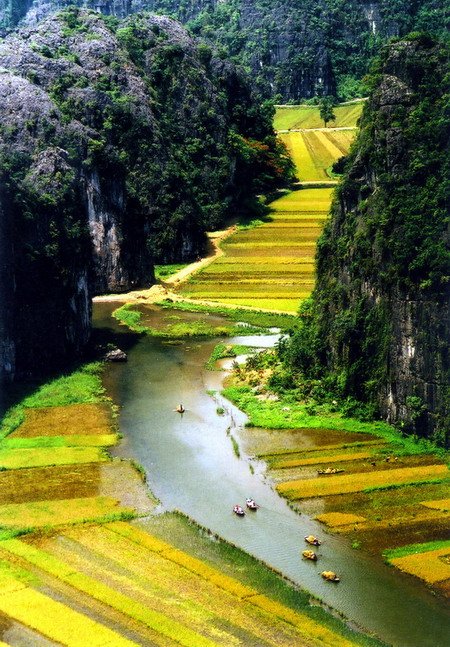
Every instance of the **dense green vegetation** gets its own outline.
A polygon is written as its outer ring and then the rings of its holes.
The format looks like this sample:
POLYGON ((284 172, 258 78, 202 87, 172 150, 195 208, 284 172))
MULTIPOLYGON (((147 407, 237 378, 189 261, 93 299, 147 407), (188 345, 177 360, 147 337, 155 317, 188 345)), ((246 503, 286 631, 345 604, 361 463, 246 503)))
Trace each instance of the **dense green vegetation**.
POLYGON ((368 62, 389 37, 403 35, 413 30, 424 30, 444 35, 448 28, 448 15, 443 2, 428 0, 418 3, 411 0, 380 0, 371 5, 372 17, 358 0, 324 0, 320 2, 300 0, 272 0, 258 0, 248 3, 241 1, 188 3, 171 0, 151 0, 149 8, 171 15, 186 23, 193 33, 221 47, 224 55, 241 64, 254 75, 257 86, 267 97, 279 92, 284 99, 296 99, 334 91, 343 100, 364 95, 368 91, 362 80, 367 71, 368 62), (286 49, 279 53, 280 45, 286 49))
MULTIPOLYGON (((414 30, 421 30, 442 36, 449 32, 449 14, 442 0, 377 0, 371 3, 362 3, 358 0, 265 0, 230 0, 223 2, 208 0, 135 0, 131 3, 106 1, 100 4, 95 0, 35 0, 40 16, 69 4, 96 9, 122 17, 126 13, 140 11, 153 11, 174 17, 187 25, 191 32, 219 49, 222 56, 242 65, 253 77, 256 85, 266 97, 271 98, 279 92, 285 101, 335 93, 341 100, 363 95, 367 93, 363 78, 370 60, 389 38, 406 34, 414 30)), ((31 0, 0 0, 0 33, 14 26, 26 13, 32 4, 31 0)))
POLYGON ((446 309, 450 268, 450 254, 446 241, 448 222, 447 200, 449 181, 447 138, 449 124, 446 68, 448 51, 426 36, 412 36, 409 40, 393 45, 375 66, 370 81, 374 92, 361 118, 361 133, 349 156, 343 181, 337 191, 331 218, 318 244, 317 268, 318 280, 312 299, 302 305, 300 314, 303 325, 280 350, 293 381, 306 379, 339 401, 346 400, 365 417, 385 411, 390 387, 398 390, 403 414, 395 416, 402 430, 422 434, 432 433, 438 442, 445 444, 448 431, 448 398, 449 370, 444 349, 446 342, 446 309), (408 316, 412 319, 411 332, 420 364, 421 377, 415 384, 413 371, 409 379, 397 374, 399 361, 408 366, 404 341, 400 338, 408 316), (419 380, 432 380, 441 385, 437 395, 430 399, 419 380), (383 107, 383 98, 388 91, 391 95, 389 108, 383 107), (405 314, 411 301, 415 303, 410 315, 405 314))

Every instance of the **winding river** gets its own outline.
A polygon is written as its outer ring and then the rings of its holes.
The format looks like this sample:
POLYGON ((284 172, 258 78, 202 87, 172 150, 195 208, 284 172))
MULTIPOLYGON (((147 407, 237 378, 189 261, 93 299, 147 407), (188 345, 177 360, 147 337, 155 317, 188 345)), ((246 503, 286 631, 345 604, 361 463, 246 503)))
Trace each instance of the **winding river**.
MULTIPOLYGON (((135 459, 145 468, 150 488, 160 500, 162 509, 182 511, 204 526, 274 567, 361 627, 391 644, 401 647, 447 647, 450 642, 450 611, 443 600, 434 597, 412 578, 397 572, 362 552, 353 550, 343 538, 326 535, 321 551, 320 569, 315 563, 302 561, 299 550, 304 548, 303 535, 312 533, 324 536, 323 528, 305 515, 297 516, 274 491, 264 476, 263 465, 256 463, 253 474, 246 456, 236 457, 227 430, 230 426, 237 441, 249 432, 242 427, 246 417, 228 402, 223 404, 226 414, 220 417, 216 411, 218 404, 206 391, 220 389, 221 373, 203 370, 204 364, 217 340, 187 341, 175 346, 156 338, 142 337, 129 351, 129 363, 112 366, 107 375, 107 388, 121 407, 120 426, 124 438, 117 451, 118 455, 135 459), (235 503, 242 503, 251 495, 262 507, 257 513, 238 518, 230 512, 235 503), (338 586, 323 581, 317 572, 324 569, 336 570, 343 577, 338 586), (186 412, 182 417, 173 411, 180 401, 186 406, 186 412)), ((109 315, 116 305, 97 302, 93 311, 96 328, 113 328, 119 336, 121 331, 109 315)), ((261 338, 257 338, 253 344, 261 346, 261 338)), ((252 344, 251 339, 245 338, 245 344, 252 344)), ((187 320, 194 315, 185 314, 187 320)))

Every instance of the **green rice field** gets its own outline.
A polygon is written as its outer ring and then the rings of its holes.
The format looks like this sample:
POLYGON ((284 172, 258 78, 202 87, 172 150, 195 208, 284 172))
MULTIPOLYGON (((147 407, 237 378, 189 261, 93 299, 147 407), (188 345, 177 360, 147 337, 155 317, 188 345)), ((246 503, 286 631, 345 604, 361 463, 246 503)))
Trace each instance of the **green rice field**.
MULTIPOLYGON (((297 105, 291 106, 281 106, 277 107, 274 124, 276 130, 306 129, 309 128, 323 128, 324 124, 319 115, 319 110, 317 106, 297 105)), ((351 127, 356 128, 364 104, 364 100, 342 104, 333 108, 336 119, 334 122, 330 122, 330 126, 336 128, 351 127)))
POLYGON ((309 131, 281 133, 280 138, 285 144, 296 166, 298 179, 302 182, 311 182, 323 180, 330 181, 331 177, 327 172, 335 161, 348 153, 356 131, 351 129, 345 131, 330 129, 326 131, 309 131))

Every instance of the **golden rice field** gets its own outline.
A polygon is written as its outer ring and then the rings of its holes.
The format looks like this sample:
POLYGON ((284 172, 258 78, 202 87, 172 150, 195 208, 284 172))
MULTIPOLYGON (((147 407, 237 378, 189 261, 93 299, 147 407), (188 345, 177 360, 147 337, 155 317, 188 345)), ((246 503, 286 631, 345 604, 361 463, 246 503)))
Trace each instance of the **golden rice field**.
POLYGON ((98 497, 77 498, 27 502, 16 504, 9 504, 0 506, 0 527, 11 529, 36 528, 77 523, 109 517, 116 515, 133 514, 133 509, 120 506, 118 501, 114 498, 102 496, 98 497))
POLYGON ((348 526, 359 523, 362 523, 366 521, 366 518, 362 516, 349 513, 332 512, 326 513, 316 516, 316 519, 328 526, 332 528, 337 528, 343 526, 348 526))
POLYGON ((450 512, 450 499, 450 498, 430 501, 421 501, 421 505, 428 508, 438 510, 445 512, 450 512))
MULTIPOLYGON (((324 127, 324 122, 321 120, 318 107, 313 106, 301 105, 295 106, 277 106, 274 122, 275 130, 307 129, 324 127)), ((336 128, 355 128, 362 111, 364 104, 364 100, 355 102, 343 104, 336 106, 333 110, 336 116, 336 120, 327 125, 336 128)))
POLYGON ((442 464, 411 467, 377 471, 365 474, 363 479, 359 473, 353 474, 340 474, 329 477, 320 477, 309 480, 286 481, 277 485, 278 492, 292 500, 305 498, 318 497, 357 492, 374 487, 386 487, 398 485, 405 485, 410 483, 425 482, 446 477, 450 478, 450 473, 448 467, 442 464))
POLYGON ((192 277, 180 290, 184 296, 207 301, 244 305, 264 309, 297 312, 300 301, 311 294, 314 283, 314 262, 315 246, 328 212, 332 190, 327 189, 304 189, 287 194, 272 203, 271 220, 253 229, 237 231, 222 244, 223 255, 192 277))
POLYGON ((320 623, 311 615, 289 607, 271 598, 256 588, 245 584, 171 544, 130 524, 116 522, 99 526, 76 526, 60 534, 0 542, 1 567, 0 572, 0 611, 11 619, 59 644, 76 646, 87 645, 184 645, 188 647, 209 647, 214 645, 276 647, 335 645, 351 647, 357 642, 320 623), (82 604, 85 611, 81 613, 71 609, 71 600, 82 604), (62 585, 64 593, 63 602, 59 592, 62 585))
POLYGON ((429 550, 389 560, 391 564, 403 571, 419 578, 430 584, 435 584, 450 579, 450 563, 448 559, 450 556, 450 541, 446 547, 435 550, 429 550))
MULTIPOLYGON (((332 128, 283 133, 279 135, 287 147, 295 164, 300 182, 313 183, 327 182, 328 188, 305 188, 285 195, 271 203, 271 212, 268 221, 256 227, 239 230, 224 241, 221 246, 223 254, 209 265, 192 276, 179 290, 183 296, 204 301, 296 313, 301 302, 311 294, 314 286, 314 262, 317 240, 321 233, 331 204, 333 185, 338 183, 329 173, 332 164, 348 152, 356 133, 356 123, 362 108, 362 102, 339 106, 335 110, 337 117, 336 126, 347 130, 332 128)), ((277 108, 274 128, 284 130, 291 128, 313 129, 322 127, 317 106, 297 106, 292 108, 277 108)))
POLYGON ((448 597, 450 590, 450 578, 447 571, 450 561, 450 541, 446 551, 437 553, 429 552, 425 560, 421 549, 421 557, 402 554, 404 544, 427 541, 437 551, 448 537, 448 525, 450 518, 450 506, 448 497, 450 474, 448 466, 431 454, 404 456, 395 454, 395 448, 381 438, 365 436, 368 440, 358 440, 358 434, 328 429, 311 429, 269 430, 252 428, 246 431, 244 444, 246 451, 265 461, 269 473, 277 491, 291 501, 292 507, 299 512, 308 514, 323 524, 327 531, 345 536, 354 545, 380 557, 384 552, 392 565, 424 580, 438 593, 448 597), (328 468, 341 470, 335 474, 322 475, 318 472, 328 468))

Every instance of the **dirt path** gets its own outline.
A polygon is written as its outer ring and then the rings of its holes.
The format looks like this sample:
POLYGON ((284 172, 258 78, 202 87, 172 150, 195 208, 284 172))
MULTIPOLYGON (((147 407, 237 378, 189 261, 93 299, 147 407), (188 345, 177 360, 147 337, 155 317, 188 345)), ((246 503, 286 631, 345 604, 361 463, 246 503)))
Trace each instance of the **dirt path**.
POLYGON ((224 254, 220 247, 220 243, 235 232, 237 228, 236 223, 224 230, 207 233, 208 241, 208 248, 207 255, 199 260, 192 263, 177 272, 166 280, 152 286, 147 289, 134 290, 126 293, 101 295, 94 297, 93 302, 100 302, 135 303, 141 302, 154 303, 169 298, 175 301, 188 301, 205 305, 216 306, 218 303, 184 298, 169 289, 173 286, 179 286, 189 278, 194 273, 207 266, 217 258, 224 254))

